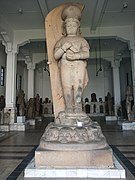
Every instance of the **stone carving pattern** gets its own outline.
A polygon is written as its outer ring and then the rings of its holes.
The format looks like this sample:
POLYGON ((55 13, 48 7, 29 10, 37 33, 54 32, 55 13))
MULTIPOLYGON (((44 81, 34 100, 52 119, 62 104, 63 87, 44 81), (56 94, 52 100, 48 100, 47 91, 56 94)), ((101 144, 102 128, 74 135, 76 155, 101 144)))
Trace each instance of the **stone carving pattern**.
POLYGON ((60 143, 67 143, 72 142, 83 143, 95 140, 100 140, 98 139, 103 138, 100 126, 97 125, 97 124, 85 126, 86 127, 82 127, 70 126, 72 127, 57 126, 52 123, 47 127, 47 128, 43 136, 45 139, 45 141, 56 142, 56 141, 60 143))

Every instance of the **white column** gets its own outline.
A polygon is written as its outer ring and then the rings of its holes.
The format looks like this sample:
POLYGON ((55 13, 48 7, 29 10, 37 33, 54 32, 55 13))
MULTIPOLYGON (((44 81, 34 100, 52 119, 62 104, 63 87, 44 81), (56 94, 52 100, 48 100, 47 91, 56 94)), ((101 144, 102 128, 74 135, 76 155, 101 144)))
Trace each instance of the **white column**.
POLYGON ((27 68, 24 68, 23 73, 23 87, 25 94, 25 100, 29 99, 27 98, 28 86, 28 72, 27 68))
POLYGON ((120 85, 120 74, 119 73, 120 61, 116 60, 117 61, 112 62, 113 74, 113 79, 114 93, 114 104, 115 114, 117 117, 117 111, 118 109, 121 105, 121 100, 120 85))
POLYGON ((131 55, 131 59, 132 73, 133 86, 133 90, 134 102, 134 106, 135 104, 135 45, 133 40, 132 42, 130 42, 131 55))
POLYGON ((31 62, 27 62, 28 76, 28 101, 30 98, 34 98, 34 75, 35 63, 31 62))
POLYGON ((6 113, 7 111, 10 115, 10 122, 8 123, 13 124, 15 122, 16 118, 16 76, 17 60, 17 51, 13 50, 12 47, 12 43, 9 43, 8 41, 6 49, 7 57, 6 74, 6 98, 5 96, 6 106, 4 112, 6 113))

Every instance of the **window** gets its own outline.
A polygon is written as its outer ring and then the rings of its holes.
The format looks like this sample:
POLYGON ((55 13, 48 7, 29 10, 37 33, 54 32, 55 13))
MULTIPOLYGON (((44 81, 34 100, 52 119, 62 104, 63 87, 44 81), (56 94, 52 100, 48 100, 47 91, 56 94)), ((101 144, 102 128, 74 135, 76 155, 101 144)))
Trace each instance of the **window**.
POLYGON ((1 79, 0 80, 1 86, 4 86, 4 79, 5 69, 2 65, 1 67, 1 79))

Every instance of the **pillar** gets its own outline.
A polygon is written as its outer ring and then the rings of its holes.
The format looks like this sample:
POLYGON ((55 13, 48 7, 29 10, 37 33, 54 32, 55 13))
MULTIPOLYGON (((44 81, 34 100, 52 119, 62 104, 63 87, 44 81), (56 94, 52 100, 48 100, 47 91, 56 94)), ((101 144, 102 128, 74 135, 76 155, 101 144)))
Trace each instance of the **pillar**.
POLYGON ((28 101, 30 98, 34 98, 34 77, 35 63, 31 62, 27 62, 28 76, 28 101))
POLYGON ((131 55, 131 60, 132 72, 132 76, 133 86, 133 90, 134 104, 135 107, 135 46, 134 41, 130 41, 130 45, 131 55))
POLYGON ((115 116, 117 116, 117 111, 120 106, 121 108, 121 100, 120 85, 120 76, 119 72, 120 62, 121 61, 117 60, 112 62, 113 74, 113 79, 114 93, 114 106, 115 116))
POLYGON ((12 47, 12 43, 8 42, 6 46, 7 59, 6 72, 6 91, 5 100, 6 104, 5 106, 4 113, 7 113, 7 118, 9 115, 9 118, 4 119, 4 121, 5 123, 14 124, 15 121, 16 123, 16 112, 17 114, 16 107, 16 76, 17 60, 17 50, 14 50, 12 47), (9 122, 5 122, 7 121, 9 120, 9 122))

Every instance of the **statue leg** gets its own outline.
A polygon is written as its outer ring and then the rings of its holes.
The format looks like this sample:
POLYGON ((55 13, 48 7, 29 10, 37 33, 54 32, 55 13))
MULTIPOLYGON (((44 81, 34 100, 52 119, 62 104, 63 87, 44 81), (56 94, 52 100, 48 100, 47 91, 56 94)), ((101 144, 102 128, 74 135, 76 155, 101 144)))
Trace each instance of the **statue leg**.
POLYGON ((74 78, 72 78, 72 74, 73 70, 72 71, 72 66, 69 65, 71 64, 61 64, 61 77, 62 87, 63 95, 65 103, 65 108, 66 106, 65 111, 68 113, 73 113, 73 91, 72 87, 73 81, 74 78))
POLYGON ((77 61, 75 65, 74 72, 74 76, 75 80, 74 85, 74 106, 75 104, 74 111, 76 113, 83 113, 82 108, 82 96, 85 85, 86 77, 86 63, 82 61, 77 61))
POLYGON ((75 100, 74 98, 75 103, 74 112, 77 113, 81 113, 82 111, 82 87, 80 86, 78 86, 76 90, 75 88, 75 93, 74 94, 75 100))
POLYGON ((66 87, 68 86, 64 87, 63 93, 64 93, 65 100, 66 110, 67 113, 73 113, 73 104, 72 91, 71 87, 66 87))

